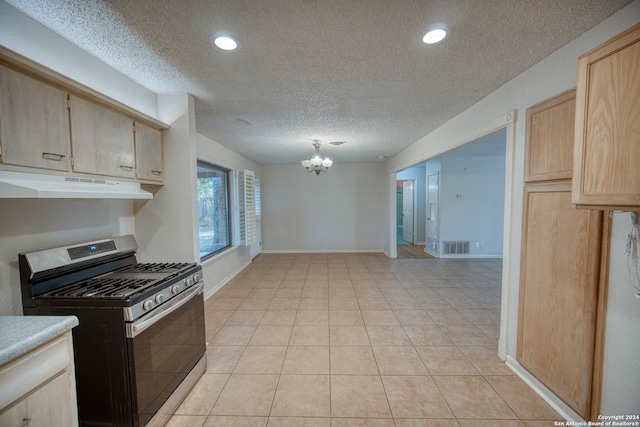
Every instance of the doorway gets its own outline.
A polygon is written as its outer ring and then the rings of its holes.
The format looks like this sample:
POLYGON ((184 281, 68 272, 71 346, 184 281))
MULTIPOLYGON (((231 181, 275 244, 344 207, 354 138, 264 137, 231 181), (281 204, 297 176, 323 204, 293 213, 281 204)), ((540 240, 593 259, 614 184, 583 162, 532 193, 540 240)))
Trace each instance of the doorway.
POLYGON ((435 257, 438 257, 440 248, 439 242, 440 242, 438 231, 439 209, 438 211, 439 201, 439 172, 435 172, 427 175, 427 227, 426 246, 425 248, 426 252, 435 257))
MULTIPOLYGON (((511 111, 478 128, 471 134, 461 136, 454 136, 447 141, 442 141, 442 134, 437 141, 426 137, 421 143, 417 162, 423 162, 427 159, 435 159, 452 150, 498 132, 503 133, 504 137, 505 157, 502 166, 504 172, 502 184, 504 201, 502 205, 494 208, 503 210, 502 228, 501 233, 504 239, 501 246, 502 252, 502 271, 497 274, 501 277, 500 328, 500 336, 498 348, 498 355, 503 360, 507 360, 507 346, 511 349, 515 346, 517 331, 507 329, 508 321, 517 311, 517 298, 513 297, 511 290, 513 283, 517 283, 519 279, 517 269, 513 268, 513 257, 517 255, 519 248, 514 247, 510 238, 513 226, 514 175, 515 127, 515 111, 511 111)), ((405 157, 390 163, 389 168, 392 188, 394 196, 396 191, 396 181, 402 172, 416 165, 405 157)), ((395 227, 396 218, 394 206, 389 206, 391 210, 391 233, 390 246, 388 255, 392 258, 397 258, 397 249, 395 227)), ((442 205, 444 186, 441 174, 439 182, 440 198, 439 202, 440 220, 443 216, 442 205)), ((473 226, 475 207, 465 213, 466 217, 464 224, 473 226)), ((465 200, 465 194, 454 192, 453 195, 461 194, 461 199, 465 200)), ((439 235, 442 241, 442 228, 439 235)))

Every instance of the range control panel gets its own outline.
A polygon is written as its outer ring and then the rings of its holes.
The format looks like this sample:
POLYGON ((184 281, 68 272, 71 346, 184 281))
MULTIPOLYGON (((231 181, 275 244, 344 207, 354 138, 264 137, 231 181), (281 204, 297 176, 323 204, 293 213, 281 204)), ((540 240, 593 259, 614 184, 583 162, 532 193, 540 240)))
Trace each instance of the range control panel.
POLYGON ((115 241, 112 240, 69 248, 67 250, 72 261, 73 260, 97 254, 116 250, 116 246, 115 241))

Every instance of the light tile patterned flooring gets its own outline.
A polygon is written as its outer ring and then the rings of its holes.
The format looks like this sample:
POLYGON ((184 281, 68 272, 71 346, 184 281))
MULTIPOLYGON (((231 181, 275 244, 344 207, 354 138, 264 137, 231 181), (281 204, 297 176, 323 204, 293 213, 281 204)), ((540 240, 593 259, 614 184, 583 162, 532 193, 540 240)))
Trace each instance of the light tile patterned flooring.
POLYGON ((438 427, 535 427, 550 426, 560 417, 496 356, 499 331, 501 259, 391 259, 379 254, 263 254, 205 303, 208 346, 208 369, 169 421, 168 427, 190 426, 346 427, 350 426, 397 427, 433 426, 438 427))

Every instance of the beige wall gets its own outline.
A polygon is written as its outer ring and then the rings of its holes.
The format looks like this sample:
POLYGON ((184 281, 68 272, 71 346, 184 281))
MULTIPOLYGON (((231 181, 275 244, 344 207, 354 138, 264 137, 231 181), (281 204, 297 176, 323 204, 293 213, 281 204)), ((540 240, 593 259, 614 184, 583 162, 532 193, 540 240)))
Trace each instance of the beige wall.
POLYGON ((66 245, 123 234, 133 234, 134 228, 132 203, 128 201, 114 200, 62 200, 0 199, 0 315, 22 315, 22 306, 18 262, 19 253, 66 245))
POLYGON ((318 176, 314 173, 308 173, 300 164, 288 165, 263 165, 261 178, 262 188, 262 231, 264 252, 319 251, 360 251, 383 252, 383 234, 387 228, 384 222, 386 179, 384 163, 357 163, 343 164, 336 162, 329 171, 318 176))

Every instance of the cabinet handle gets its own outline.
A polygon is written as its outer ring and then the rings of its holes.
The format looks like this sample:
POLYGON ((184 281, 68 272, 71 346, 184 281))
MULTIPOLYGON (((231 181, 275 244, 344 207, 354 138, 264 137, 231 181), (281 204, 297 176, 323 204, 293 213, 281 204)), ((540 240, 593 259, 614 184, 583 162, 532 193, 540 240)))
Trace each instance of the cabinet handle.
POLYGON ((57 161, 60 161, 67 156, 55 153, 43 152, 41 156, 45 159, 57 161))
POLYGON ((120 166, 122 170, 127 171, 131 171, 133 170, 133 166, 122 165, 120 166))
POLYGON ((152 170, 151 172, 153 175, 160 176, 162 173, 162 171, 152 170))
POLYGON ((22 419, 22 423, 21 427, 25 427, 26 426, 31 422, 31 418, 29 417, 25 417, 22 419))

